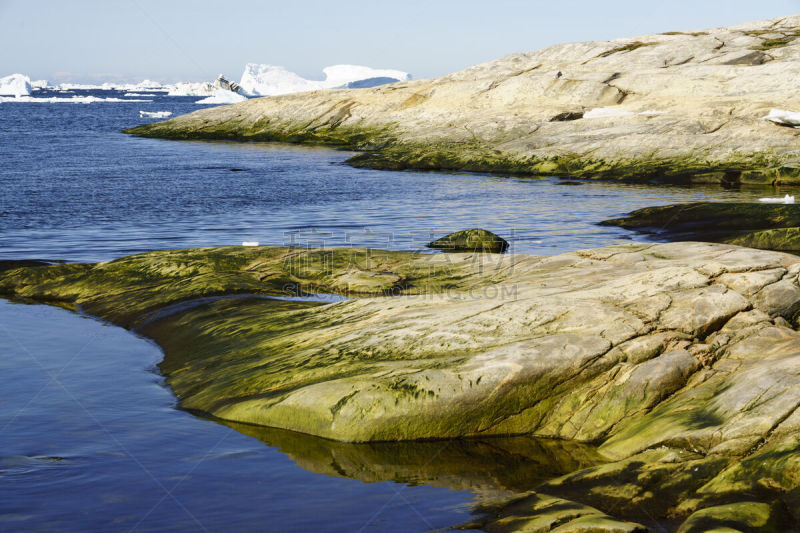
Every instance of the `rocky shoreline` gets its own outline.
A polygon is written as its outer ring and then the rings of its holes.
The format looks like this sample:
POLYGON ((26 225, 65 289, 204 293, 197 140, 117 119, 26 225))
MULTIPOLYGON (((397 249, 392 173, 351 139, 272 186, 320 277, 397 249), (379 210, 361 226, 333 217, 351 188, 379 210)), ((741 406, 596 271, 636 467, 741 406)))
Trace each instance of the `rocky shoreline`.
POLYGON ((515 54, 436 79, 401 82, 370 89, 323 91, 264 98, 201 111, 125 130, 133 135, 177 139, 214 139, 326 144, 364 152, 348 160, 351 165, 387 169, 436 169, 653 181, 719 183, 723 185, 800 183, 800 133, 785 118, 800 110, 796 79, 800 78, 800 16, 792 16, 733 27, 643 36, 606 41, 557 45, 536 52, 515 54))
POLYGON ((798 314, 800 310, 800 257, 715 243, 681 243, 606 247, 547 257, 500 254, 421 254, 371 250, 238 247, 152 252, 98 264, 6 265, 0 275, 0 294, 80 309, 155 339, 166 352, 161 368, 183 407, 229 421, 283 428, 341 441, 364 442, 527 435, 593 443, 605 462, 540 483, 509 499, 485 504, 486 515, 474 525, 487 530, 636 531, 665 522, 686 531, 706 531, 711 525, 784 532, 800 522, 800 398, 798 314), (310 292, 339 293, 351 299, 328 304, 263 298, 310 292))

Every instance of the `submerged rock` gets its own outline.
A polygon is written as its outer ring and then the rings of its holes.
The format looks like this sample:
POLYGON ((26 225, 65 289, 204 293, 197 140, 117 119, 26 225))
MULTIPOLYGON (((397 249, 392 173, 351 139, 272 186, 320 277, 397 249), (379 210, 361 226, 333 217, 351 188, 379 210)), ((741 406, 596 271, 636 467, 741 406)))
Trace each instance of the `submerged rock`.
POLYGON ((800 77, 800 14, 733 27, 623 38, 610 41, 561 44, 533 52, 514 54, 435 79, 402 82, 360 90, 331 90, 256 99, 233 106, 199 111, 161 123, 144 125, 127 130, 134 135, 186 139, 228 139, 325 143, 365 152, 349 160, 355 166, 396 169, 415 168, 626 179, 716 183, 800 183, 800 153, 796 129, 764 120, 775 108, 785 117, 800 112, 800 94, 795 81, 800 77))
POLYGON ((483 254, 419 254, 369 250, 230 247, 145 253, 105 263, 18 267, 0 273, 0 293, 80 308, 155 339, 166 352, 160 367, 184 408, 234 422, 277 427, 342 441, 366 442, 518 435, 531 435, 593 443, 607 463, 575 465, 575 471, 537 483, 518 499, 501 504, 483 526, 494 531, 562 527, 572 531, 635 531, 660 521, 695 529, 709 523, 741 529, 800 521, 792 503, 800 499, 800 333, 795 329, 800 315, 800 257, 721 244, 681 242, 607 247, 547 257, 483 254), (356 298, 331 304, 263 299, 264 295, 346 291, 356 298))
POLYGON ((509 246, 508 242, 494 233, 481 229, 472 229, 455 232, 429 243, 427 247, 453 252, 477 252, 500 253, 505 252, 509 246))

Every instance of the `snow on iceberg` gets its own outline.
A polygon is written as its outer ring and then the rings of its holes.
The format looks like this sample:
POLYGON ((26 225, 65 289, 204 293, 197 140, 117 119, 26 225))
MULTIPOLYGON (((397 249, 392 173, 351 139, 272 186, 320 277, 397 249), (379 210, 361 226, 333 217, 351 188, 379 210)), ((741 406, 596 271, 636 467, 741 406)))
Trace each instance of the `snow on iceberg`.
POLYGON ((266 96, 327 89, 348 87, 367 80, 394 81, 404 81, 412 78, 408 73, 397 70, 391 70, 373 69, 369 67, 352 65, 337 65, 326 67, 323 71, 326 77, 323 81, 308 80, 282 67, 262 64, 247 63, 239 84, 246 94, 257 96, 266 96))
POLYGON ((0 95, 11 96, 25 96, 30 95, 31 89, 31 85, 29 77, 25 75, 16 73, 2 78, 0 78, 0 95))
POLYGON ((769 121, 779 124, 796 127, 800 127, 800 113, 777 109, 771 109, 768 115, 761 119, 769 121))
POLYGON ((210 82, 179 82, 173 85, 166 86, 168 96, 209 96, 213 95, 216 89, 210 82))
POLYGON ((49 87, 49 82, 46 80, 34 80, 36 81, 31 81, 30 84, 33 89, 45 89, 49 87))
POLYGON ((248 99, 245 96, 223 89, 216 89, 213 95, 195 102, 197 104, 234 104, 248 99))
POLYGON ((167 111, 157 111, 151 112, 149 111, 139 110, 139 114, 141 118, 166 118, 171 116, 173 112, 167 111))

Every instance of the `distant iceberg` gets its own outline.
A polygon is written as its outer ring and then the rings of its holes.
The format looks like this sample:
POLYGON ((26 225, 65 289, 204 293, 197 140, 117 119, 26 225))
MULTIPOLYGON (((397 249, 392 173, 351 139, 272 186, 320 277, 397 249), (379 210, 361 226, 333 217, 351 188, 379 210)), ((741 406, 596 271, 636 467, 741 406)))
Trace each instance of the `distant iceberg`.
POLYGON ((153 112, 141 110, 139 112, 140 117, 145 118, 166 118, 171 116, 173 112, 167 111, 155 111, 153 112))
POLYGON ((166 90, 163 84, 155 81, 147 79, 137 83, 117 83, 107 82, 99 85, 93 84, 63 83, 59 84, 56 89, 64 91, 71 90, 112 90, 132 92, 145 92, 162 91, 166 90))
POLYGON ((212 96, 217 89, 210 82, 179 82, 175 84, 166 86, 168 96, 212 96))
POLYGON ((26 96, 31 94, 31 85, 29 77, 25 75, 16 73, 2 78, 0 78, 0 95, 9 96, 26 96))
POLYGON ((244 96, 225 89, 216 89, 213 95, 195 102, 197 104, 234 104, 248 99, 244 96))
POLYGON ((115 102, 133 102, 148 103, 154 101, 150 99, 110 98, 90 96, 54 97, 36 97, 24 95, 13 97, 0 96, 0 103, 77 103, 86 104, 100 102, 110 103, 115 102))
POLYGON ((352 65, 338 65, 326 67, 323 71, 326 77, 323 81, 308 80, 282 67, 262 64, 248 63, 245 69, 239 84, 244 92, 252 96, 267 96, 335 88, 351 88, 375 86, 384 83, 409 80, 411 76, 405 72, 397 70, 389 70, 373 69, 369 67, 352 65))

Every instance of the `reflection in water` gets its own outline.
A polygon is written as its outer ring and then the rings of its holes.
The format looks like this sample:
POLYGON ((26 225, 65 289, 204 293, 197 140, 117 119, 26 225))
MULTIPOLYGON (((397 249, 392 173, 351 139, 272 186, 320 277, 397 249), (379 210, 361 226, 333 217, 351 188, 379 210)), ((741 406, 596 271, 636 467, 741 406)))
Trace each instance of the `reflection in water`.
POLYGON ((305 470, 326 475, 358 479, 367 483, 391 481, 413 484, 425 484, 457 490, 470 490, 483 498, 530 490, 546 480, 602 462, 602 458, 593 447, 575 442, 522 436, 498 438, 366 443, 344 443, 284 430, 224 421, 219 422, 279 449, 305 470))

